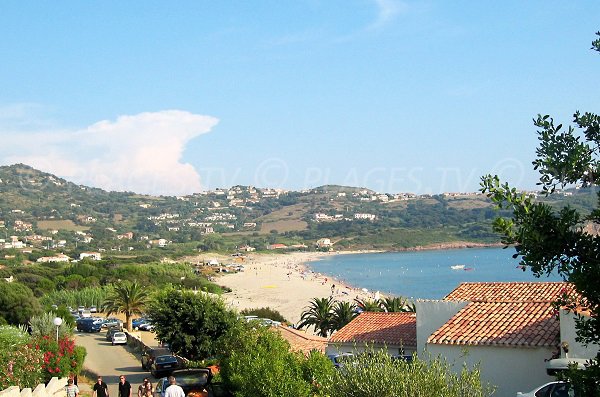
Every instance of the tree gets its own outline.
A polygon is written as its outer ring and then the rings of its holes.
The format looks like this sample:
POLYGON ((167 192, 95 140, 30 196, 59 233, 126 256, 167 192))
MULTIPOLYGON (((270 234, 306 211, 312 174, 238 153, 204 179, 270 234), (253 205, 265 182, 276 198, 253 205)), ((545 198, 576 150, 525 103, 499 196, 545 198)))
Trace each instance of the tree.
POLYGON ((15 282, 8 283, 3 281, 0 285, 0 323, 3 319, 6 323, 14 325, 26 324, 32 316, 36 315, 41 313, 41 307, 38 300, 34 295, 30 288, 25 285, 15 282))
MULTIPOLYGON (((518 191, 507 183, 501 184, 498 176, 487 175, 482 178, 482 189, 499 207, 513 211, 511 218, 498 217, 494 222, 494 230, 503 235, 503 243, 514 246, 516 250, 514 257, 520 257, 523 269, 530 268, 536 276, 556 272, 574 285, 583 300, 574 302, 567 297, 557 304, 573 309, 578 305, 585 305, 591 316, 578 316, 576 323, 578 341, 587 344, 600 344, 600 236, 587 233, 584 227, 589 223, 600 224, 600 191, 598 195, 598 208, 586 214, 567 206, 557 210, 518 191)), ((600 172, 600 116, 592 113, 581 114, 578 110, 573 116, 575 125, 564 129, 562 124, 556 125, 550 115, 540 116, 533 120, 538 132, 539 144, 533 166, 540 174, 540 184, 545 195, 552 194, 556 188, 580 184, 584 186, 594 186, 600 172)), ((598 395, 600 391, 600 352, 585 371, 577 372, 575 386, 582 395, 598 395)), ((600 52, 600 38, 592 42, 592 49, 600 52)))
MULTIPOLYGON (((235 348, 222 357, 221 366, 221 374, 229 390, 239 397, 306 397, 317 395, 313 393, 313 375, 320 376, 310 368, 323 368, 321 364, 326 358, 321 354, 321 362, 315 357, 309 362, 300 352, 291 352, 289 343, 277 333, 266 327, 249 328, 249 327, 242 330, 236 339, 235 348)), ((329 367, 334 368, 329 361, 329 367)))
POLYGON ((107 316, 113 313, 123 313, 126 317, 126 329, 132 331, 132 316, 138 314, 142 314, 148 301, 149 294, 146 288, 134 282, 124 282, 118 285, 113 285, 113 289, 109 293, 103 304, 104 310, 107 314, 107 316))
POLYGON ((339 330, 351 321, 357 316, 356 307, 353 303, 347 302, 343 302, 338 301, 334 305, 332 309, 331 330, 339 330))
POLYGON ((318 330, 318 336, 327 337, 331 329, 333 302, 333 297, 327 298, 313 298, 308 307, 302 312, 300 322, 297 329, 301 329, 305 327, 313 326, 316 332, 318 330))
POLYGON ((386 312, 415 312, 415 305, 412 303, 401 297, 386 297, 380 301, 380 307, 386 312))
POLYGON ((161 291, 150 304, 147 313, 152 319, 157 337, 160 341, 168 343, 171 349, 181 355, 192 360, 200 360, 211 357, 222 351, 228 336, 240 323, 235 313, 227 308, 225 304, 220 298, 201 293, 196 294, 192 291, 180 290, 169 287, 161 291))
POLYGON ((0 364, 0 390, 4 390, 11 386, 18 386, 23 389, 27 387, 34 388, 45 380, 42 372, 43 352, 36 348, 31 343, 31 336, 26 332, 25 327, 17 328, 18 327, 4 325, 0 327, 0 364))
POLYGON ((356 302, 359 309, 366 312, 381 312, 382 310, 381 305, 379 300, 373 300, 365 299, 361 300, 359 299, 355 299, 356 302))

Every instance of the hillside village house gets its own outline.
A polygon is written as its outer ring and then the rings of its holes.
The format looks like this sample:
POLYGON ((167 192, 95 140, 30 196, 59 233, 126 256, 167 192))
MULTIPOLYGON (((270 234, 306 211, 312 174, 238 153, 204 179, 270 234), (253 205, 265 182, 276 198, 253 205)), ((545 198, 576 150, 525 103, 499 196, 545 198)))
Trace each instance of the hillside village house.
POLYGON ((85 258, 89 258, 93 260, 97 260, 98 261, 102 259, 101 253, 97 252, 82 252, 84 253, 80 253, 79 258, 81 260, 85 258))
POLYGON ((328 248, 332 247, 333 244, 329 238, 322 238, 318 240, 317 240, 316 244, 317 248, 328 248))
POLYGON ((51 257, 42 257, 38 258, 36 262, 40 263, 59 262, 70 262, 70 257, 61 253, 61 254, 56 255, 51 257))
POLYGON ((430 356, 442 356, 460 372, 463 362, 471 366, 479 363, 482 380, 498 387, 494 397, 513 396, 519 391, 527 391, 556 379, 546 373, 546 368, 549 360, 559 357, 587 359, 594 357, 598 351, 597 347, 583 346, 575 340, 574 314, 563 310, 557 312, 552 304, 564 293, 573 293, 573 285, 563 282, 523 282, 463 283, 442 300, 416 301, 416 314, 406 313, 363 313, 329 338, 327 353, 362 351, 368 343, 376 347, 386 347, 391 355, 416 352, 425 359, 430 356), (560 349, 561 345, 568 346, 568 354, 560 349))

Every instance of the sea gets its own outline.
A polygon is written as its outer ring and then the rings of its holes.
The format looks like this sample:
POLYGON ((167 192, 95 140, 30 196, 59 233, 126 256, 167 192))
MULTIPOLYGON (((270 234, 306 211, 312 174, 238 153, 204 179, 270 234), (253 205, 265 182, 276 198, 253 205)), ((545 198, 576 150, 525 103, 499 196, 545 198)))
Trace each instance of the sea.
POLYGON ((529 269, 523 270, 519 265, 519 260, 511 258, 515 252, 514 248, 472 248, 441 250, 432 250, 378 253, 350 254, 326 256, 321 260, 308 263, 309 268, 351 286, 376 292, 415 299, 441 299, 463 282, 499 282, 522 281, 563 281, 557 274, 536 278, 529 269))

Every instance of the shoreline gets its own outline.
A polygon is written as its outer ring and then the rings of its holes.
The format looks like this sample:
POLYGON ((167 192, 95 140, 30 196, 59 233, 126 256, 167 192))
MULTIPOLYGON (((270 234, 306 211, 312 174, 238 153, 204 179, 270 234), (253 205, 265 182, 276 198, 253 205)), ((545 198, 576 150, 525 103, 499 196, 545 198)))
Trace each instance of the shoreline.
POLYGON ((311 269, 310 262, 317 261, 332 255, 355 255, 433 250, 499 247, 501 244, 489 244, 458 242, 437 244, 393 251, 363 250, 316 252, 258 253, 249 253, 243 263, 246 271, 230 274, 222 274, 218 276, 216 282, 221 285, 230 288, 231 292, 221 295, 232 308, 239 310, 269 307, 280 312, 290 323, 295 324, 300 320, 301 314, 314 298, 332 297, 336 301, 345 301, 352 302, 356 299, 374 299, 377 293, 381 298, 389 295, 385 292, 373 291, 349 283, 334 276, 322 274, 311 269))

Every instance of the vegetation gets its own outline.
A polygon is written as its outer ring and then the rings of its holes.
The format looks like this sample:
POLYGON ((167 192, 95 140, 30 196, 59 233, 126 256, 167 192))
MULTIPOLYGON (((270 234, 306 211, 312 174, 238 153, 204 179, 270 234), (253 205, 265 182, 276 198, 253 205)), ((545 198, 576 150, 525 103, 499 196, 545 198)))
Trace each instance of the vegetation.
POLYGON ((316 332, 321 336, 326 337, 331 333, 342 328, 361 312, 415 312, 415 305, 402 297, 391 297, 375 300, 356 300, 353 303, 336 301, 331 297, 327 298, 314 298, 302 313, 298 327, 299 329, 313 327, 316 332))
POLYGON ((262 308, 248 309, 244 309, 239 313, 244 316, 252 316, 250 315, 256 316, 259 318, 264 318, 269 319, 283 323, 289 322, 276 310, 269 307, 264 307, 262 308))
POLYGON ((132 316, 144 313, 147 304, 149 300, 149 293, 147 288, 135 282, 124 282, 120 284, 114 285, 102 306, 107 315, 107 316, 113 313, 123 313, 126 318, 126 329, 130 331, 132 330, 132 316))
POLYGON ((452 371, 451 365, 438 358, 424 361, 415 356, 411 363, 401 360, 395 360, 383 350, 372 350, 365 354, 356 355, 338 371, 334 372, 331 383, 325 383, 326 394, 332 397, 369 396, 390 397, 436 396, 453 397, 478 397, 491 396, 494 389, 481 383, 479 368, 470 369, 465 367, 457 374, 452 371))
POLYGON ((152 319, 157 337, 160 341, 167 342, 172 350, 185 357, 197 361, 212 357, 223 351, 227 336, 231 332, 240 324, 235 313, 229 310, 221 299, 205 293, 197 293, 187 290, 180 290, 173 288, 165 288, 157 294, 148 307, 147 313, 152 319))
POLYGON ((13 282, 12 283, 0 282, 0 323, 16 325, 26 324, 31 317, 41 313, 41 307, 30 288, 22 284, 13 282))
MULTIPOLYGON (((567 295, 557 304, 575 310, 582 305, 590 312, 589 316, 578 316, 576 323, 578 341, 587 344, 600 344, 600 258, 598 254, 600 246, 600 236, 596 233, 589 233, 583 228, 589 224, 597 226, 600 222, 600 194, 597 195, 596 208, 590 211, 579 210, 569 206, 553 207, 546 203, 538 201, 510 187, 508 183, 501 184, 497 176, 488 175, 482 178, 482 189, 500 208, 511 210, 511 217, 498 217, 494 222, 494 229, 503 236, 503 242, 516 248, 515 257, 520 257, 523 268, 529 267, 536 276, 555 271, 573 284, 584 301, 574 301, 567 295)), ((600 169, 600 116, 592 113, 581 114, 578 110, 573 116, 575 125, 564 129, 562 124, 557 125, 549 115, 539 116, 533 121, 538 130, 539 145, 536 152, 537 157, 533 164, 540 173, 540 184, 547 195, 571 184, 596 185, 600 169)), ((586 370, 574 373, 575 386, 581 395, 600 395, 600 352, 586 370)), ((592 49, 600 52, 600 40, 594 40, 592 49)))

